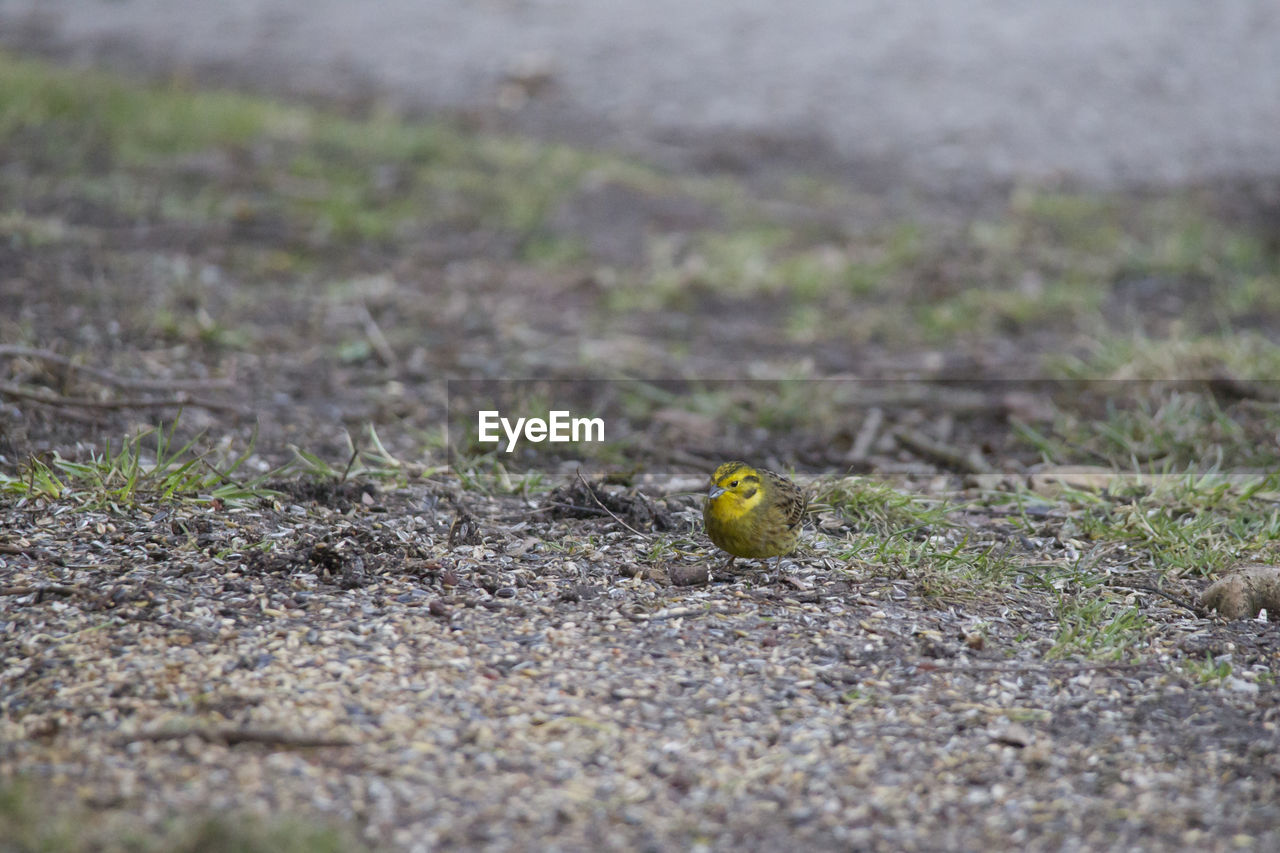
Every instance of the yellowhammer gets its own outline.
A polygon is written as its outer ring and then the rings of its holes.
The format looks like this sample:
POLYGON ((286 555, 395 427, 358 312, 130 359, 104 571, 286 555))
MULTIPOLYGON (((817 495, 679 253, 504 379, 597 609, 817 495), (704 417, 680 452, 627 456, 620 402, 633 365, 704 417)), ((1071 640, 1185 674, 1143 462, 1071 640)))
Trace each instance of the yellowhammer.
POLYGON ((776 473, 752 467, 741 461, 731 461, 720 465, 711 476, 711 483, 703 511, 706 530, 713 543, 731 555, 726 568, 738 557, 762 559, 791 553, 796 546, 806 503, 803 493, 794 482, 776 473))

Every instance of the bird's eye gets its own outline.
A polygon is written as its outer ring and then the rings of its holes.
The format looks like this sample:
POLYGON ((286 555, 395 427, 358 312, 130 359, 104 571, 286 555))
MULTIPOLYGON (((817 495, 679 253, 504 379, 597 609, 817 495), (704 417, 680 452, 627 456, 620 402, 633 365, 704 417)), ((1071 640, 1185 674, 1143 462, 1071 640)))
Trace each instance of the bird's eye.
POLYGON ((739 480, 735 480, 730 483, 730 488, 736 488, 739 484, 739 480))

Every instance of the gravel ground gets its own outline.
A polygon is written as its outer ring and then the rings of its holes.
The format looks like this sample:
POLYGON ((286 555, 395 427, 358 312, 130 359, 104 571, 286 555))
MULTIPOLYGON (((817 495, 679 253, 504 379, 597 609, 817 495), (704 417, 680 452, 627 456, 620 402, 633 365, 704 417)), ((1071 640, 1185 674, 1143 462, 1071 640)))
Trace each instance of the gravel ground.
MULTIPOLYGON (((143 500, 111 512, 63 501, 0 499, 0 780, 18 776, 98 816, 138 814, 151 823, 227 807, 262 813, 348 817, 373 845, 394 849, 1272 850, 1280 847, 1280 696, 1275 623, 1197 618, 1160 597, 1128 596, 1148 626, 1126 665, 1052 656, 1061 604, 1091 601, 1098 587, 973 583, 907 559, 835 560, 818 548, 769 573, 754 569, 704 585, 677 585, 712 560, 692 497, 667 497, 700 486, 689 463, 683 480, 640 480, 656 512, 626 517, 637 534, 604 517, 561 517, 552 496, 489 498, 450 481, 413 479, 403 491, 282 482, 283 497, 247 508, 143 500)), ((1018 75, 994 72, 1015 48, 1043 56, 1046 77, 1006 107, 1033 140, 993 127, 958 142, 959 160, 938 161, 937 126, 884 118, 894 165, 803 122, 807 149, 695 96, 728 91, 717 40, 679 40, 712 29, 705 7, 678 8, 642 29, 644 57, 592 43, 575 55, 557 40, 590 35, 608 10, 546 5, 386 5, 354 22, 346 5, 0 2, 4 42, 170 70, 174 64, 330 94, 398 91, 427 105, 509 114, 518 127, 560 114, 609 125, 644 147, 671 143, 670 114, 700 116, 681 128, 679 149, 743 168, 792 153, 872 159, 886 175, 951 176, 970 157, 1000 156, 975 174, 1035 173, 1061 155, 1104 164, 1092 176, 1206 174, 1192 168, 1258 167, 1256 124, 1280 74, 1240 75, 1276 23, 1265 6, 1239 6, 1213 15, 1178 2, 1109 12, 1114 24, 1142 11, 1167 38, 1101 41, 1103 53, 1032 41, 1069 17, 1063 5, 981 4, 1003 26, 949 24, 1008 47, 931 67, 889 62, 935 45, 948 51, 965 39, 917 39, 917 11, 854 6, 877 20, 878 83, 856 114, 914 108, 910 95, 949 77, 1017 89, 1018 75), (1037 110, 1046 84, 1107 99, 1110 61, 1147 68, 1161 53, 1186 58, 1187 78, 1151 109, 1185 108, 1186 126, 1138 111, 1139 140, 1102 122, 1098 135, 1051 133, 1037 110), (623 106, 613 113, 587 98, 578 63, 606 54, 617 58, 599 84, 623 106), (439 23, 432 63, 468 55, 490 74, 410 63, 429 19, 439 23), (685 101, 625 63, 675 75, 692 54, 721 76, 689 73, 685 101), (539 47, 555 59, 548 88, 543 64, 507 71, 539 47), (488 27, 524 32, 520 43, 498 42, 488 27), (667 114, 635 93, 670 95, 667 114), (540 14, 584 27, 533 26, 540 14)), ((144 381, 208 380, 261 417, 260 446, 278 455, 291 443, 343 465, 344 437, 374 423, 393 452, 416 459, 426 430, 442 423, 442 378, 466 371, 500 377, 531 361, 551 375, 588 351, 599 365, 667 372, 674 340, 702 376, 742 370, 739 342, 775 340, 783 315, 769 299, 704 301, 690 317, 671 311, 603 316, 591 277, 517 264, 496 238, 460 232, 360 254, 326 243, 306 254, 316 272, 276 279, 269 252, 289 228, 263 232, 139 218, 41 173, 39 136, 7 174, 26 208, 28 242, 0 241, 0 265, 22 339, 144 381), (151 315, 159 305, 185 316, 206 307, 247 345, 204 343, 201 328, 157 338, 151 315), (399 347, 388 361, 340 359, 333 346, 378 319, 399 347), (201 269, 188 303, 173 288, 201 269)), ((42 393, 5 404, 0 444, 12 472, 56 449, 78 459, 146 423, 136 411, 47 408, 48 394, 102 395, 90 375, 27 356, 6 359, 7 379, 42 393)), ((1060 519, 1032 535, 972 506, 917 534, 938 547, 997 548, 1016 567, 1076 565, 1088 547, 1107 572, 1139 571, 1118 543, 1077 543, 1060 519)), ((182 426, 232 444, 250 428, 233 409, 190 407, 182 426)), ((871 373, 876 352, 805 346, 762 353, 775 375, 808 350, 871 373)), ((1023 366, 1043 334, 975 343, 983 365, 1023 366)), ((794 99, 808 79, 779 76, 776 91, 744 71, 756 91, 820 115, 824 101, 794 99)), ((979 446, 968 419, 887 411, 908 426, 944 421, 956 446, 979 446)), ((962 482, 909 453, 911 495, 962 482)), ((744 43, 846 20, 835 10, 825 19, 739 28, 744 43)), ((875 532, 827 518, 820 533, 875 550, 875 532)), ((948 365, 943 353, 892 353, 894 367, 915 374, 948 365)), ((816 47, 810 70, 864 88, 865 75, 836 75, 816 47)), ((138 180, 148 188, 174 178, 161 163, 138 180)), ((601 217, 591 196, 572 232, 601 217)), ((743 53, 763 67, 776 57, 761 46, 743 53)), ((603 207, 635 211, 626 194, 603 207)), ((797 113, 761 111, 787 125, 797 113)))
POLYGON ((621 145, 663 159, 734 169, 826 164, 857 185, 887 192, 905 186, 942 194, 1017 179, 1077 179, 1096 184, 1203 181, 1225 176, 1275 175, 1280 169, 1280 7, 1269 0, 1211 4, 1190 0, 1143 0, 1097 8, 1066 0, 1026 3, 1002 0, 936 6, 866 0, 807 3, 804 12, 769 4, 549 0, 467 3, 389 0, 370 10, 341 0, 245 0, 212 4, 169 0, 0 0, 0 41, 93 62, 106 60, 160 72, 199 70, 272 91, 305 91, 330 97, 379 95, 416 107, 459 112, 525 130, 621 145))
MULTIPOLYGON (((751 570, 703 587, 670 586, 670 565, 649 562, 650 540, 605 520, 554 519, 553 499, 466 499, 473 524, 460 529, 447 493, 429 484, 402 491, 296 489, 274 505, 238 511, 142 506, 128 515, 82 512, 68 526, 38 503, 4 507, 0 622, 4 635, 0 774, 33 773, 97 808, 131 810, 157 823, 172 811, 229 807, 355 819, 371 842, 396 849, 855 849, 922 850, 1276 849, 1280 842, 1280 689, 1251 674, 1275 665, 1274 625, 1195 620, 1159 599, 1139 602, 1158 628, 1139 665, 1045 660, 1057 627, 1044 592, 932 594, 909 569, 894 578, 812 555, 786 563, 779 576, 751 570), (1226 654, 1239 674, 1213 687, 1196 683, 1176 663, 1226 654), (269 554, 244 548, 263 538, 275 544, 269 554)), ((658 516, 679 529, 693 529, 698 511, 687 497, 657 500, 658 516)), ((998 539, 999 519, 968 515, 969 536, 998 539)), ((1060 558, 1063 542, 1027 539, 1028 559, 1060 558)), ((824 535, 849 534, 849 527, 827 523, 824 535)), ((657 495, 689 483, 651 484, 657 495)))

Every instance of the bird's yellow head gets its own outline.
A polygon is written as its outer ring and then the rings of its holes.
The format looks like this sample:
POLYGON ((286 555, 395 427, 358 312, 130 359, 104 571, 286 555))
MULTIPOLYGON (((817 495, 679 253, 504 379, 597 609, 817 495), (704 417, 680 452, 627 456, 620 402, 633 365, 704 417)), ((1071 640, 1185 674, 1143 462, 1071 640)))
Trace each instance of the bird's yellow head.
POLYGON ((711 483, 707 498, 708 506, 713 508, 717 516, 724 520, 736 518, 752 510, 763 498, 761 475, 757 470, 740 461, 732 461, 720 465, 711 476, 711 483))

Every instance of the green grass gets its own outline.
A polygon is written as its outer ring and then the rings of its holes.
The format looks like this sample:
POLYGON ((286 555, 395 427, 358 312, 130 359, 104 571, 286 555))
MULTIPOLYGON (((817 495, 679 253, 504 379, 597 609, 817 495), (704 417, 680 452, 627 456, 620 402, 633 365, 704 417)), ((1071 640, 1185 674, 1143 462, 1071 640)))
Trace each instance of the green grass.
POLYGON ((1182 335, 1171 338, 1155 338, 1139 335, 1125 337, 1109 336, 1095 342, 1085 356, 1065 354, 1055 355, 1046 359, 1045 365, 1048 376, 1070 380, 1107 379, 1138 382, 1154 382, 1160 380, 1202 380, 1222 376, 1273 381, 1280 376, 1280 344, 1255 331, 1234 331, 1228 328, 1214 334, 1204 333, 1182 335))
POLYGON ((812 508, 819 516, 832 511, 845 520, 851 529, 840 539, 820 532, 827 540, 826 548, 840 560, 857 562, 877 573, 914 578, 919 593, 930 598, 952 598, 972 594, 975 590, 1002 586, 1013 581, 1020 564, 998 543, 957 523, 950 514, 959 507, 937 498, 924 498, 867 478, 847 477, 832 481, 820 481, 814 491, 812 508))
POLYGON ((253 453, 253 441, 245 451, 225 464, 215 459, 210 452, 196 452, 199 436, 178 447, 174 439, 178 424, 176 420, 168 426, 149 429, 114 446, 109 440, 102 451, 89 450, 84 459, 70 460, 55 452, 50 460, 31 458, 14 474, 0 473, 0 492, 25 499, 65 500, 85 509, 101 508, 121 512, 138 504, 186 501, 234 506, 252 504, 276 494, 263 486, 264 476, 239 479, 237 472, 253 453))
POLYGON ((947 526, 947 506, 940 501, 927 499, 900 491, 890 486, 868 478, 846 477, 833 481, 821 482, 814 491, 812 503, 829 507, 848 519, 854 528, 883 540, 889 537, 913 537, 947 526))
POLYGON ((1180 667, 1185 674, 1199 685, 1209 687, 1216 687, 1233 674, 1234 669, 1229 659, 1215 660, 1212 654, 1207 653, 1203 659, 1190 658, 1181 662, 1180 667))
MULTIPOLYGON (((605 184, 621 185, 642 197, 691 199, 708 209, 715 226, 648 235, 648 259, 636 268, 604 273, 596 320, 604 324, 637 312, 680 311, 714 316, 724 302, 778 300, 777 341, 798 345, 945 346, 1012 334, 1093 343, 1097 352, 1077 367, 1101 376, 1130 364, 1140 374, 1146 346, 1151 369, 1180 365, 1159 347, 1182 346, 1185 360, 1214 359, 1257 376, 1275 375, 1276 346, 1235 331, 1280 314, 1280 261, 1258 235, 1215 218, 1211 204, 1186 192, 1139 197, 1018 187, 999 216, 977 221, 929 224, 858 215, 866 200, 836 184, 799 176, 776 199, 731 181, 667 174, 608 154, 460 128, 445 121, 410 121, 372 103, 362 117, 230 92, 194 90, 180 83, 141 84, 115 75, 62 69, 0 53, 0 144, 13 168, 0 171, 0 190, 38 208, 71 197, 91 202, 109 220, 229 227, 238 235, 256 235, 256 246, 238 248, 227 261, 243 275, 274 281, 317 273, 356 244, 387 249, 414 243, 433 230, 508 236, 519 260, 558 271, 591 269, 583 237, 556 225, 556 213, 583 191, 605 184), (1202 326, 1165 329, 1146 342, 1129 340, 1101 319, 1134 309, 1140 319, 1159 299, 1122 298, 1131 282, 1177 292, 1190 301, 1186 316, 1202 326)), ((249 346, 258 338, 212 306, 202 315, 185 304, 159 302, 154 307, 157 329, 173 339, 234 348, 249 346)), ((14 213, 3 218, 6 236, 26 242, 83 240, 74 223, 14 213)), ((340 353, 352 361, 367 357, 363 342, 353 339, 340 353)))
POLYGON ((1102 465, 1123 472, 1156 476, 1227 473, 1256 474, 1280 468, 1280 446, 1274 438, 1280 431, 1280 386, 1269 380, 1268 370, 1280 369, 1280 349, 1254 336, 1243 335, 1216 342, 1150 344, 1141 348, 1111 346, 1096 360, 1057 365, 1067 375, 1052 391, 1056 400, 1052 418, 1043 422, 1013 424, 1020 440, 1046 463, 1102 465), (1227 375, 1243 381, 1238 392, 1221 391, 1207 379, 1227 375), (1195 367, 1179 356, 1192 351, 1232 356, 1197 358, 1195 367), (1158 369, 1173 378, 1150 378, 1158 369), (1252 376, 1265 380, 1249 384, 1252 376))
POLYGON ((0 141, 36 170, 23 190, 28 193, 55 192, 67 185, 126 216, 200 222, 231 221, 246 229, 269 228, 280 233, 281 242, 316 245, 333 241, 384 241, 436 224, 513 232, 539 256, 573 257, 575 252, 551 249, 556 237, 548 228, 549 214, 590 175, 602 174, 638 183, 661 180, 638 167, 570 148, 507 137, 466 133, 444 122, 411 122, 380 111, 361 119, 340 116, 334 112, 228 92, 190 90, 180 85, 140 85, 109 74, 64 70, 0 53, 0 141))
POLYGON ((488 453, 467 455, 463 454, 455 456, 450 471, 465 490, 487 495, 518 495, 525 497, 550 491, 556 484, 549 481, 543 471, 535 469, 515 474, 504 464, 498 451, 488 453))
MULTIPOLYGON (((1187 192, 1144 198, 1094 193, 1064 193, 1023 187, 1013 192, 1001 217, 925 229, 912 221, 890 222, 856 234, 835 218, 826 230, 776 220, 757 208, 745 208, 725 231, 699 234, 657 252, 638 280, 610 292, 613 310, 703 310, 707 300, 786 296, 789 314, 784 330, 787 340, 806 344, 835 338, 843 344, 881 342, 902 346, 939 345, 982 340, 994 335, 1050 333, 1062 341, 1090 340, 1111 348, 1125 327, 1161 326, 1164 296, 1185 300, 1187 321, 1165 330, 1180 342, 1198 335, 1229 346, 1237 328, 1254 326, 1260 317, 1280 315, 1280 262, 1257 235, 1217 220, 1209 204, 1187 192)), ((833 189, 824 194, 825 204, 837 205, 833 189)), ((1253 375, 1267 375, 1260 365, 1253 375)))
POLYGON ((1095 589, 1062 595, 1053 613, 1058 624, 1053 646, 1046 654, 1046 659, 1058 659, 1076 656, 1094 659, 1120 661, 1139 654, 1154 630, 1149 620, 1139 607, 1122 605, 1112 597, 1095 589))
MULTIPOLYGON (((384 446, 374 426, 368 425, 364 439, 357 441, 349 433, 345 435, 348 453, 341 463, 333 462, 311 451, 291 445, 294 460, 272 476, 298 475, 315 480, 326 480, 339 483, 361 479, 371 479, 391 482, 403 486, 407 481, 409 473, 407 466, 384 446)), ((430 468, 423 471, 420 476, 429 476, 439 469, 430 468)))
POLYGON ((1029 493, 993 492, 969 508, 1038 506, 1036 514, 1001 513, 1002 519, 1043 542, 1047 520, 1052 517, 1052 542, 1069 543, 1071 548, 1050 544, 1047 564, 1040 553, 1022 548, 1016 535, 963 524, 965 505, 921 497, 863 477, 819 481, 814 492, 819 520, 833 512, 848 522, 850 530, 842 536, 820 526, 814 535, 825 540, 824 551, 866 573, 911 579, 920 597, 947 605, 1017 587, 1048 597, 1058 626, 1049 657, 1112 660, 1139 658, 1161 625, 1144 607, 1126 603, 1123 577, 1112 588, 1104 583, 1117 559, 1144 584, 1214 576, 1242 561, 1268 562, 1280 558, 1280 475, 1237 477, 1187 473, 1129 481, 1118 477, 1112 490, 1059 491, 1053 498, 1029 493))
MULTIPOLYGON (((372 424, 360 440, 347 436, 348 455, 334 462, 306 449, 292 446, 293 460, 265 473, 246 475, 239 472, 254 455, 256 442, 251 438, 243 452, 230 458, 225 450, 215 452, 199 448, 206 443, 200 434, 179 446, 175 440, 179 424, 175 421, 142 432, 117 444, 108 441, 102 450, 88 449, 83 458, 68 459, 55 451, 49 458, 29 458, 12 473, 0 472, 0 494, 23 500, 41 500, 66 503, 82 510, 101 509, 121 514, 136 506, 183 502, 231 507, 253 506, 276 499, 280 494, 266 485, 293 477, 338 483, 375 480, 395 486, 404 486, 411 477, 430 477, 443 469, 406 464, 386 449, 372 424)), ((537 491, 542 474, 535 471, 525 475, 506 491, 537 491)))
POLYGON ((1100 510, 1073 512, 1064 529, 1064 534, 1095 542, 1125 543, 1130 552, 1143 556, 1143 562, 1164 577, 1211 576, 1239 561, 1275 559, 1280 538, 1280 504, 1276 503, 1280 474, 1244 480, 1189 476, 1163 478, 1153 487, 1140 487, 1134 494, 1116 496, 1100 510))

